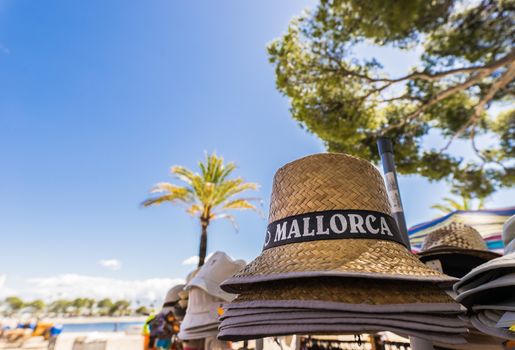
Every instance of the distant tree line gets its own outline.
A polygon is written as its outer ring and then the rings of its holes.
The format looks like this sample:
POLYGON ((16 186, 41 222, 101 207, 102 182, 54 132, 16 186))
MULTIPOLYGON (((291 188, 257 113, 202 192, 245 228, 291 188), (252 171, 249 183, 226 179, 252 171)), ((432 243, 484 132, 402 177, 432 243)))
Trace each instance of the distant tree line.
POLYGON ((39 315, 50 315, 70 317, 71 316, 114 316, 145 315, 153 311, 145 306, 140 306, 135 309, 131 308, 131 302, 125 299, 114 301, 108 298, 97 300, 90 298, 58 299, 47 304, 42 299, 37 299, 30 301, 25 301, 16 296, 10 296, 0 303, 0 313, 7 316, 14 315, 21 312, 27 312, 39 315))

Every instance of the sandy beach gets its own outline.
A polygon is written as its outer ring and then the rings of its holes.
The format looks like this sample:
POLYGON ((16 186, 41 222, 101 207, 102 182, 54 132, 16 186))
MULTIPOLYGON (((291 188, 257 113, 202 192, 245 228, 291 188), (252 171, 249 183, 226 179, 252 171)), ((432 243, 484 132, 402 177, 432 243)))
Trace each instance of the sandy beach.
MULTIPOLYGON (((72 350, 74 343, 77 339, 92 343, 105 343, 105 350, 138 350, 143 348, 143 338, 140 333, 140 327, 135 326, 121 332, 101 331, 90 331, 70 332, 64 331, 58 338, 56 345, 55 350, 72 350)), ((125 317, 81 317, 59 318, 42 318, 40 322, 68 325, 88 325, 111 324, 143 323, 147 317, 137 316, 127 316, 125 317)), ((11 344, 7 344, 6 340, 0 340, 0 349, 31 349, 38 350, 47 349, 47 342, 41 337, 32 337, 24 341, 11 344)), ((15 327, 18 322, 18 319, 12 319, 4 318, 0 320, 0 324, 15 327)))
MULTIPOLYGON (((105 350, 139 350, 143 349, 143 337, 140 335, 129 335, 124 332, 109 332, 75 333, 71 332, 61 334, 58 339, 56 345, 55 350, 72 350, 74 342, 78 339, 86 338, 89 343, 105 343, 105 350)), ((0 349, 27 349, 40 350, 47 349, 47 342, 43 341, 41 337, 33 337, 35 338, 25 342, 21 347, 18 345, 10 345, 0 340, 0 349)))
MULTIPOLYGON (((48 322, 56 324, 76 324, 99 323, 114 323, 137 322, 144 322, 147 317, 145 316, 125 316, 117 317, 101 316, 103 317, 95 316, 90 317, 86 316, 82 316, 80 317, 41 317, 39 322, 48 322)), ((0 324, 5 325, 16 325, 20 320, 17 318, 4 318, 0 317, 0 324)))

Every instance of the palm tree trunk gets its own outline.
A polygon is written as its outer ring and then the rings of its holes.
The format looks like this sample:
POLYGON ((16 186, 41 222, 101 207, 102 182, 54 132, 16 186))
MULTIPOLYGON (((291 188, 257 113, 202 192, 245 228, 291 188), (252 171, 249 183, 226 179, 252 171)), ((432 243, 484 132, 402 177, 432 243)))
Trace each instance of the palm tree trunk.
POLYGON ((207 252, 207 228, 209 224, 209 220, 204 218, 201 218, 201 233, 199 251, 199 260, 198 267, 200 267, 204 264, 207 252))

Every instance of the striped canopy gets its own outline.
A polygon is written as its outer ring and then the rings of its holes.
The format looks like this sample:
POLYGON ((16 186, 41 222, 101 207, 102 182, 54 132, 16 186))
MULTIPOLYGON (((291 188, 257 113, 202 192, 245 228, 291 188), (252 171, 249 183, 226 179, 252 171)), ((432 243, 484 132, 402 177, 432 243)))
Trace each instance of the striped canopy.
POLYGON ((502 226, 507 219, 515 214, 515 207, 506 208, 487 210, 461 211, 455 211, 436 219, 418 224, 410 228, 408 232, 410 239, 412 250, 416 252, 420 251, 424 239, 430 231, 453 222, 460 222, 474 227, 486 241, 488 248, 492 251, 503 254, 502 230, 502 226))

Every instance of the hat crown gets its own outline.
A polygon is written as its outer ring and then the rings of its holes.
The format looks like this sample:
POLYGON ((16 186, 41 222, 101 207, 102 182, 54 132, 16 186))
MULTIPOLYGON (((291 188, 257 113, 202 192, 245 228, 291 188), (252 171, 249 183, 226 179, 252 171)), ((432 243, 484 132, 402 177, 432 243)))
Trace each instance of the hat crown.
POLYGON ((164 301, 165 303, 170 302, 174 302, 179 300, 180 299, 179 294, 184 288, 184 284, 180 284, 171 288, 167 293, 164 301))
POLYGON ((422 252, 441 247, 450 247, 464 249, 482 250, 489 251, 486 244, 479 232, 470 226, 462 223, 455 222, 430 232, 426 237, 422 247, 422 252))
POLYGON ((383 179, 378 169, 369 162, 362 159, 344 154, 334 153, 323 153, 305 157, 287 164, 278 170, 274 177, 269 216, 269 223, 288 217, 301 214, 330 210, 366 210, 379 212, 391 215, 391 209, 383 179))

